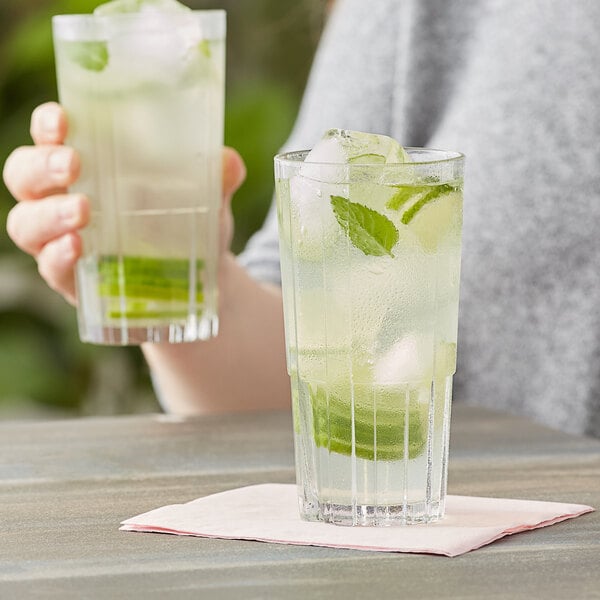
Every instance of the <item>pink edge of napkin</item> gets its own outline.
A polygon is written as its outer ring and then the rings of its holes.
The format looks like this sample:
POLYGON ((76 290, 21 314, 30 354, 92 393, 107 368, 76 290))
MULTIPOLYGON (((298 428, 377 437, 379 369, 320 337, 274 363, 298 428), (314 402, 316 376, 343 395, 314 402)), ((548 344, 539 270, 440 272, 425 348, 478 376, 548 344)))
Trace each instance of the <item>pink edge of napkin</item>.
POLYGON ((447 496, 445 519, 435 523, 402 527, 340 527, 324 523, 302 521, 298 515, 297 488, 291 484, 261 484, 226 491, 181 504, 165 506, 123 521, 120 529, 126 531, 164 533, 212 538, 250 540, 283 544, 307 545, 375 551, 441 554, 453 557, 481 547, 505 536, 550 525, 591 512, 594 508, 584 505, 521 500, 458 496, 447 496))

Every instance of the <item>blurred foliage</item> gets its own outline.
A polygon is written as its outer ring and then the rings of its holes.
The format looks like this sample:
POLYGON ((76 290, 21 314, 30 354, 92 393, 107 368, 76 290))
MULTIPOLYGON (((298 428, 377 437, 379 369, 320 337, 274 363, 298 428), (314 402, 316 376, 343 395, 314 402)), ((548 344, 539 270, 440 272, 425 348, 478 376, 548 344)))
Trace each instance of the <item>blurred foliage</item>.
MULTIPOLYGON (((35 262, 17 250, 2 229, 0 237, 0 418, 126 413, 157 409, 144 361, 138 349, 91 346, 79 343, 74 310, 45 286, 37 274, 35 262)), ((322 0, 185 0, 194 9, 223 8, 228 11, 227 88, 225 143, 239 149, 248 166, 248 178, 232 203, 237 225, 233 250, 240 251, 251 234, 260 227, 272 198, 272 158, 290 131, 323 23, 326 2, 322 0)), ((28 133, 30 113, 40 103, 57 99, 51 29, 51 15, 91 12, 101 0, 0 0, 0 160, 2 165, 14 147, 31 143, 28 133)), ((0 185, 0 213, 3 224, 14 202, 4 187, 0 185)))

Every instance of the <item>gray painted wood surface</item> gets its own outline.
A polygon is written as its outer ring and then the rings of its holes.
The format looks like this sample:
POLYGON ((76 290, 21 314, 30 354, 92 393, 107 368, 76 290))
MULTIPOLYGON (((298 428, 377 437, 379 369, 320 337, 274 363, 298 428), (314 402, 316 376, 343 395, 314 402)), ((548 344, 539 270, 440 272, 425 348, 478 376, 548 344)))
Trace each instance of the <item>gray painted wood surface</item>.
MULTIPOLYGON (((176 503, 239 486, 265 482, 294 482, 292 432, 289 415, 280 412, 180 420, 159 416, 101 418, 49 423, 7 423, 0 425, 0 599, 129 598, 278 598, 310 600, 333 598, 489 599, 600 599, 600 513, 593 513, 543 529, 513 536, 457 558, 358 551, 119 532, 120 520, 165 504, 176 503)), ((583 503, 600 508, 600 441, 560 434, 517 418, 457 405, 453 415, 449 493, 522 498, 583 503)))

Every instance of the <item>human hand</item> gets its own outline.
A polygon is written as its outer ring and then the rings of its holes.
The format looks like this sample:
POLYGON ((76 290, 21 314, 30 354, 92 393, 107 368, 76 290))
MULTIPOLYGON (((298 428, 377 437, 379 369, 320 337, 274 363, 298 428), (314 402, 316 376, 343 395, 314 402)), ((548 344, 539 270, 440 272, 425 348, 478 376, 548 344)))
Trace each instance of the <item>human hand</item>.
MULTIPOLYGON (((3 175, 6 186, 18 202, 8 215, 7 224, 8 234, 17 246, 35 258, 41 275, 48 285, 59 293, 71 304, 76 304, 74 267, 82 252, 82 241, 78 231, 88 223, 90 216, 90 202, 84 194, 68 192, 68 187, 77 180, 80 170, 80 160, 75 150, 64 145, 68 127, 67 118, 62 108, 57 103, 46 103, 35 109, 32 115, 30 132, 35 145, 18 148, 12 152, 5 163, 3 175)), ((223 199, 220 216, 220 249, 222 256, 228 252, 233 233, 233 220, 230 207, 230 200, 245 178, 245 166, 239 154, 231 148, 223 148, 223 199)))
POLYGON ((73 268, 81 253, 81 239, 76 230, 86 225, 89 219, 90 210, 87 198, 81 194, 68 194, 67 189, 79 176, 80 166, 79 157, 73 149, 62 145, 67 133, 67 121, 63 110, 55 103, 47 103, 37 108, 32 115, 30 132, 35 145, 17 148, 7 159, 3 172, 5 184, 11 193, 19 202, 9 213, 7 221, 8 234, 17 246, 35 258, 41 275, 50 287, 62 294, 69 302, 75 303, 75 290, 73 268))

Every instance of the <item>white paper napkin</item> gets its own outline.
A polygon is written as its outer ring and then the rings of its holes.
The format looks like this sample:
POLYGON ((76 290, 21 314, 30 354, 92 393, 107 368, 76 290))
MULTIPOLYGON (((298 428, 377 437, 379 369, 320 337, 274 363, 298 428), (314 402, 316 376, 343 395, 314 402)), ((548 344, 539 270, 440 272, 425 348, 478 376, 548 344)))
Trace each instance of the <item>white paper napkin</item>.
POLYGON ((317 522, 306 522, 299 518, 296 486, 289 484, 262 484, 232 490, 197 499, 187 503, 165 506, 123 521, 121 529, 126 531, 166 533, 214 538, 252 540, 285 544, 310 545, 373 551, 428 553, 456 556, 485 545, 505 536, 546 526, 593 511, 592 507, 583 505, 521 500, 458 496, 447 496, 446 515, 440 522, 423 525, 384 527, 343 527, 317 522))

